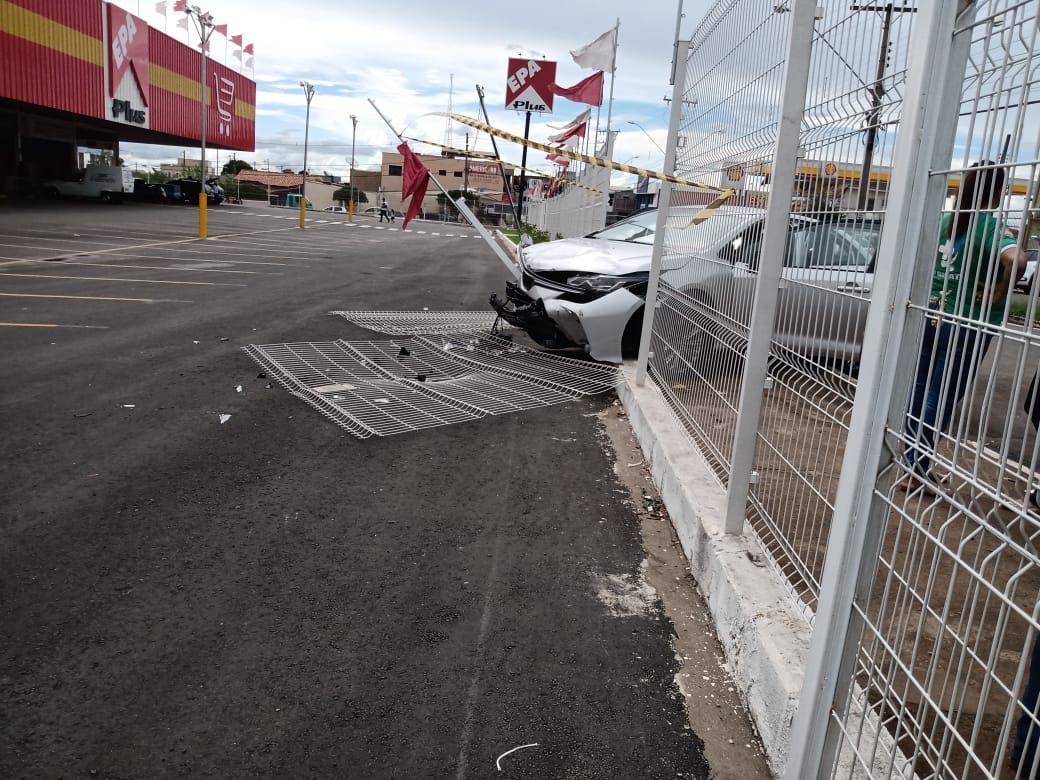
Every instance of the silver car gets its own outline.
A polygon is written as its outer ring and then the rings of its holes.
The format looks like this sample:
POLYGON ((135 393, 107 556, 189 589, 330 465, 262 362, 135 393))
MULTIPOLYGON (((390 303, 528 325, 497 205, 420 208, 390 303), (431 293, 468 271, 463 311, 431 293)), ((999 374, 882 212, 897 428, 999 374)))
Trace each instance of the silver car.
MULTIPOLYGON (((637 350, 658 212, 649 209, 588 236, 521 247, 519 254, 521 273, 518 283, 508 283, 505 300, 492 295, 492 307, 509 323, 524 329, 537 343, 549 348, 583 348, 593 359, 617 363, 637 350)), ((787 239, 774 339, 781 348, 855 364, 858 360, 880 233, 880 221, 848 217, 792 215, 787 239)), ((706 351, 722 342, 731 342, 736 350, 746 338, 761 251, 765 211, 726 206, 698 225, 691 224, 698 207, 682 207, 669 210, 667 246, 662 262, 662 281, 684 318, 698 321, 701 344, 685 345, 688 349, 706 351)))

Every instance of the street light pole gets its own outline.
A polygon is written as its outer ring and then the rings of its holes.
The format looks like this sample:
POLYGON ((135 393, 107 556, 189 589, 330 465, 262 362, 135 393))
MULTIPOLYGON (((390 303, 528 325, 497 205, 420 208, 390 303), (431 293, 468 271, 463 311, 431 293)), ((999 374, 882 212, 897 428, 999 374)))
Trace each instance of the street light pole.
POLYGON ((207 239, 207 197, 205 187, 206 159, 206 131, 207 93, 206 72, 207 56, 206 51, 208 43, 214 29, 213 16, 208 12, 202 12, 198 5, 186 6, 184 11, 192 20, 200 36, 201 66, 200 93, 201 119, 201 144, 199 210, 199 239, 207 239))
POLYGON ((299 86, 303 87, 306 101, 305 137, 303 173, 301 182, 300 225, 301 229, 305 227, 305 215, 306 203, 305 190, 307 171, 307 159, 309 127, 309 107, 315 91, 314 85, 306 81, 301 81, 299 86))
POLYGON ((355 189, 353 185, 353 173, 356 163, 355 156, 356 129, 358 122, 358 117, 352 113, 349 117, 352 123, 352 138, 349 183, 350 188, 349 192, 350 196, 348 203, 348 218, 352 220, 353 213, 355 205, 355 189))
POLYGON ((625 120, 629 123, 639 128, 648 138, 661 153, 662 155, 666 154, 664 150, 654 139, 642 125, 634 121, 630 120, 625 120))

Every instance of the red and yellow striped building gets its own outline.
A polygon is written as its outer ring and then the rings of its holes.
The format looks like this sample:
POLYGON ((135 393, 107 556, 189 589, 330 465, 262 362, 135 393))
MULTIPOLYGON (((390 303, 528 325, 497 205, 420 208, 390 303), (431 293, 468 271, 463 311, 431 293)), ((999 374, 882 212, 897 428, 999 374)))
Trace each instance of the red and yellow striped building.
MULTIPOLYGON (((199 145, 201 132, 201 53, 157 30, 124 9, 102 0, 0 0, 0 181, 15 177, 60 175, 76 165, 77 149, 86 147, 112 151, 117 156, 120 141, 189 147, 199 145)), ((206 145, 213 148, 253 151, 255 143, 256 83, 209 57, 206 64, 206 145)))

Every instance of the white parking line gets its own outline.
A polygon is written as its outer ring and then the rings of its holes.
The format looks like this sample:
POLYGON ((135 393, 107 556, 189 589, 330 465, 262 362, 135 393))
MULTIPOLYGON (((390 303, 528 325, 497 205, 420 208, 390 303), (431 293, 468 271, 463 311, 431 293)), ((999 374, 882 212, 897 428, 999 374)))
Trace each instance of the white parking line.
POLYGON ((42 328, 67 328, 90 329, 109 329, 108 326, 67 324, 43 323, 22 323, 0 322, 0 327, 19 327, 42 328))
POLYGON ((194 303, 191 300, 175 299, 134 298, 120 297, 90 296, 84 296, 49 294, 9 293, 0 292, 0 296, 7 297, 32 298, 46 298, 61 299, 129 302, 157 303, 161 302, 190 303, 194 303))
POLYGON ((69 276, 42 274, 32 274, 0 273, 0 276, 32 278, 73 280, 102 281, 146 283, 204 286, 228 286, 243 287, 248 286, 243 284, 206 282, 159 280, 137 279, 69 276))

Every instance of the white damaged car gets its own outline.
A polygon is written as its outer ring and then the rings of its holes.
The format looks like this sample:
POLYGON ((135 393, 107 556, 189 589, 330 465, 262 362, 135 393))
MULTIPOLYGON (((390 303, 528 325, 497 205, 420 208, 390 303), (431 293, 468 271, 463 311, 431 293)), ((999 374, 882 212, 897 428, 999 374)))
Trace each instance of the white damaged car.
MULTIPOLYGON (((522 245, 518 253, 521 274, 518 282, 508 282, 504 300, 492 294, 491 305, 506 322, 527 332, 534 341, 549 349, 583 348, 594 360, 617 363, 638 349, 658 211, 647 210, 582 238, 522 245)), ((880 233, 880 221, 829 214, 825 220, 792 214, 785 253, 776 334, 778 343, 805 352, 856 363, 866 315, 880 233)), ((746 320, 754 294, 765 214, 760 208, 724 207, 699 225, 690 224, 699 207, 674 207, 668 212, 669 248, 662 262, 662 281, 688 297, 689 303, 735 332, 734 324, 746 320)))

